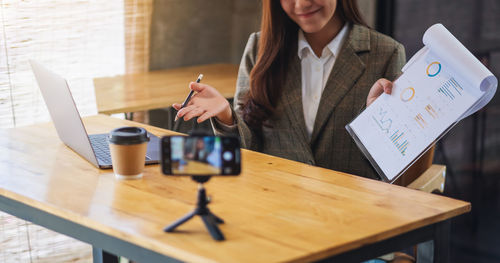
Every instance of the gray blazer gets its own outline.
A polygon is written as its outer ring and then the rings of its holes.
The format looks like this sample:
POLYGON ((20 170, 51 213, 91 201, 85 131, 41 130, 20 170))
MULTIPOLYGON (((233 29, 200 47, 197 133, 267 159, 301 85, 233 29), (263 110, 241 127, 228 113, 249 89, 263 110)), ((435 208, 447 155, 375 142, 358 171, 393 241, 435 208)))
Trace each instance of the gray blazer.
POLYGON ((239 70, 234 105, 235 126, 225 126, 215 120, 211 120, 216 134, 223 135, 239 133, 243 147, 249 149, 309 164, 370 178, 379 179, 378 175, 365 158, 345 129, 345 125, 358 115, 366 102, 367 95, 372 85, 380 78, 386 78, 392 81, 398 76, 405 62, 405 56, 404 47, 393 39, 361 25, 352 25, 349 33, 339 53, 322 94, 311 138, 308 138, 305 124, 301 94, 301 64, 296 51, 291 52, 293 57, 288 67, 286 80, 282 88, 282 95, 276 106, 276 112, 264 123, 272 123, 271 128, 263 126, 262 137, 258 137, 242 120, 240 104, 249 90, 249 75, 256 61, 260 33, 253 33, 250 37, 246 46, 239 70))

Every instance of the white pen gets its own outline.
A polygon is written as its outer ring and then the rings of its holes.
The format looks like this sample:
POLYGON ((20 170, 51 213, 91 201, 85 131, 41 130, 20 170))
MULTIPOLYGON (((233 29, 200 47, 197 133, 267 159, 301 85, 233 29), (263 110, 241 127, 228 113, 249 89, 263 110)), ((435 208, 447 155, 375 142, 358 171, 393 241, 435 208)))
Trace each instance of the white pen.
MULTIPOLYGON (((194 93, 194 92, 195 91, 191 90, 188 95, 184 102, 182 104, 180 109, 179 110, 185 107, 189 102, 191 98, 194 93)), ((201 79, 203 78, 203 74, 200 74, 197 79, 196 82, 196 83, 200 83, 201 79)), ((177 113, 174 121, 177 121, 178 119, 177 113)))

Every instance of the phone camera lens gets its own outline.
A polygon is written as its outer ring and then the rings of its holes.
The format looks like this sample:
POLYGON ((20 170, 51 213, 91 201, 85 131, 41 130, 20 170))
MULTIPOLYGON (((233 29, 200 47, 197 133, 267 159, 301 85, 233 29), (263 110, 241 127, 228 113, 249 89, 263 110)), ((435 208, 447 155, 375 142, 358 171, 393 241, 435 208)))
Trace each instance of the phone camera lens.
POLYGON ((233 158, 233 153, 229 151, 225 151, 223 154, 223 159, 226 161, 231 161, 233 158))

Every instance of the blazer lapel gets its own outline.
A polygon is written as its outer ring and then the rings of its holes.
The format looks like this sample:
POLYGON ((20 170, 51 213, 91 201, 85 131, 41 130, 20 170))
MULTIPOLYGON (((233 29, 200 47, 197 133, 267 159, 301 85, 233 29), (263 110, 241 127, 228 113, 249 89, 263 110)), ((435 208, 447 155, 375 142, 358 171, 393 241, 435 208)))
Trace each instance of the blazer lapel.
POLYGON ((309 141, 307 134, 306 127, 303 110, 301 80, 301 64, 296 51, 292 51, 292 56, 290 60, 290 63, 287 68, 287 79, 286 77, 285 85, 282 90, 282 103, 287 114, 290 117, 291 123, 295 126, 290 128, 297 131, 299 136, 302 137, 302 141, 307 142, 309 141))
POLYGON ((355 84, 355 83, 365 70, 365 64, 356 53, 369 50, 369 45, 370 41, 369 36, 369 29, 354 24, 350 33, 337 57, 322 94, 316 117, 312 135, 311 138, 311 145, 313 144, 325 124, 339 102, 355 84))

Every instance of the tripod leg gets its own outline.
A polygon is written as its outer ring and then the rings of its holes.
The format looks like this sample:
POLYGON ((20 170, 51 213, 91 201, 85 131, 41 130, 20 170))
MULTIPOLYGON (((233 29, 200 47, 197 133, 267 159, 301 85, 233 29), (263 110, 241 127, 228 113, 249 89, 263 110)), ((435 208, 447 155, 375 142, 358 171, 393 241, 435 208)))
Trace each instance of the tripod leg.
POLYGON ((212 215, 207 214, 205 215, 201 215, 201 217, 206 227, 213 238, 218 241, 221 241, 225 239, 224 236, 218 227, 217 224, 213 218, 212 215))
POLYGON ((180 225, 184 223, 190 219, 197 214, 195 213, 197 212, 193 211, 187 214, 183 217, 177 220, 171 224, 164 228, 165 233, 166 232, 170 232, 174 231, 175 228, 180 225))
POLYGON ((210 212, 209 215, 212 216, 212 217, 217 224, 223 224, 224 222, 225 221, 214 214, 210 212))

